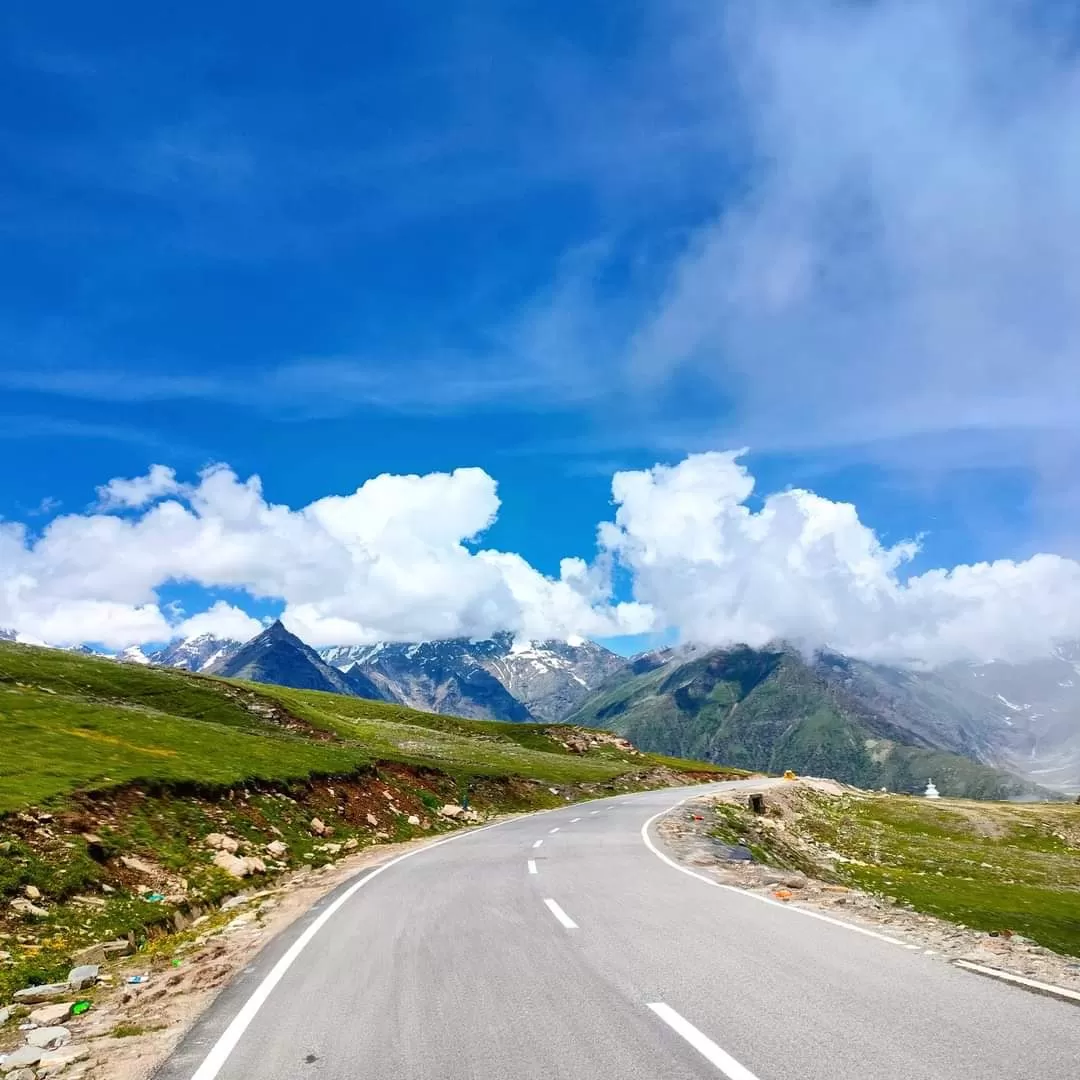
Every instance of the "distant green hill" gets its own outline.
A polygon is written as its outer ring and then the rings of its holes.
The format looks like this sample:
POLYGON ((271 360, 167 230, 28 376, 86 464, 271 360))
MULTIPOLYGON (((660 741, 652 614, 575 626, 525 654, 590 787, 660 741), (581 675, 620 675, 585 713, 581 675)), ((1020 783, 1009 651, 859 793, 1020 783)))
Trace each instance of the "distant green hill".
POLYGON ((806 663, 798 653, 784 648, 758 650, 738 646, 681 659, 678 655, 656 666, 642 660, 603 687, 568 718, 569 723, 608 727, 644 749, 777 773, 789 768, 810 775, 832 776, 862 787, 914 792, 923 790, 930 776, 943 794, 992 799, 1053 797, 1052 793, 1006 772, 930 745, 866 706, 806 663))

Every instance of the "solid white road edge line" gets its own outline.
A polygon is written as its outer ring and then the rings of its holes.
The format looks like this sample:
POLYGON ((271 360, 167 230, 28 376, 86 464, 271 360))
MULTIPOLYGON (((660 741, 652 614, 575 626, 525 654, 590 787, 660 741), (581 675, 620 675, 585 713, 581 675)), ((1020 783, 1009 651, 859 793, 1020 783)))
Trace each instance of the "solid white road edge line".
POLYGON ((549 909, 558 921, 567 929, 578 929, 577 924, 572 920, 555 900, 550 898, 545 898, 544 903, 549 909))
POLYGON ((965 960, 956 960, 955 966, 974 972, 1008 982, 1020 985, 1033 991, 1065 1000, 1071 1003, 1080 1004, 1080 993, 1066 988, 1056 986, 965 960))
POLYGON ((647 1004, 649 1008, 730 1080, 757 1080, 754 1074, 729 1055, 703 1033, 668 1005, 662 1002, 647 1004))
POLYGON ((278 961, 248 999, 219 1038, 190 1080, 215 1080, 234 1048, 273 990, 304 949, 327 922, 352 896, 377 876, 401 862, 423 852, 510 823, 504 820, 441 839, 393 858, 372 870, 351 886, 319 915, 278 961))
POLYGON ((918 950, 920 946, 910 944, 889 936, 804 908, 785 904, 771 898, 747 891, 737 887, 720 883, 679 864, 659 850, 652 841, 649 835, 649 829, 656 820, 686 802, 691 796, 687 796, 670 807, 655 814, 645 822, 640 831, 643 842, 652 853, 668 865, 682 873, 695 878, 708 885, 765 903, 778 908, 824 922, 910 950, 918 950))
POLYGON ((538 839, 533 843, 532 847, 535 849, 540 847, 543 843, 543 839, 538 839))
POLYGON ((528 868, 528 873, 535 876, 538 872, 537 865, 535 860, 530 859, 527 864, 528 868))

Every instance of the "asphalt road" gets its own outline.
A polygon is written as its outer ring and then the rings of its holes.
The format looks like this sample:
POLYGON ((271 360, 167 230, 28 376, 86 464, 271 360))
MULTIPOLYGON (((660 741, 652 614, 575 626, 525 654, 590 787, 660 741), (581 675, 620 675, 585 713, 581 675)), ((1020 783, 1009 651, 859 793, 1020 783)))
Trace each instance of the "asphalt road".
POLYGON ((1080 1073, 1080 1008, 956 969, 938 958, 734 891, 714 887, 665 863, 642 839, 643 824, 687 795, 684 788, 577 805, 464 834, 395 862, 324 900, 305 921, 271 945, 217 1001, 158 1076, 163 1080, 692 1080, 699 1078, 833 1080, 1074 1080, 1080 1073))

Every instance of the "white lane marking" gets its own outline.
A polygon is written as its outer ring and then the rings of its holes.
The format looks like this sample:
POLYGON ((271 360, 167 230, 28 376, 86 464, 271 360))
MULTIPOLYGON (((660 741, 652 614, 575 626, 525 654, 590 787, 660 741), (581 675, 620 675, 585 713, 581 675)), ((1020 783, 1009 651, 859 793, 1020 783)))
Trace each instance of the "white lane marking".
POLYGON ((549 830, 549 834, 554 834, 560 831, 559 827, 555 827, 549 830))
POLYGON ((697 1028, 668 1005, 662 1002, 647 1004, 649 1008, 702 1055, 722 1072, 730 1080, 758 1080, 755 1076, 697 1028))
POLYGON ((646 821, 640 831, 642 839, 648 849, 661 860, 678 871, 701 881, 708 885, 836 926, 910 950, 919 950, 920 946, 907 943, 897 939, 820 913, 803 907, 795 907, 756 893, 749 892, 735 886, 727 885, 711 879, 679 864, 660 851, 652 841, 648 834, 648 830, 657 819, 686 802, 693 796, 688 796, 667 809, 659 812, 646 821))
POLYGON ((532 847, 535 849, 540 847, 543 843, 543 839, 538 839, 533 843, 532 847))
POLYGON ((956 960, 955 965, 961 968, 1023 986, 1034 991, 1080 1004, 1080 993, 1072 990, 1045 983, 1000 970, 963 960, 956 960))
POLYGON ((421 848, 414 849, 394 858, 372 870, 350 887, 321 913, 278 961, 248 999, 219 1038, 190 1080, 215 1080, 233 1050, 273 990, 315 935, 352 896, 377 876, 406 859, 439 846, 510 823, 506 820, 434 841, 421 848))
POLYGON ((580 817, 578 817, 570 820, 571 824, 579 822, 582 820, 580 817))
POLYGON ((530 859, 527 864, 528 868, 528 873, 531 875, 536 875, 538 872, 537 865, 535 860, 530 859))
POLYGON ((577 924, 572 920, 555 900, 550 898, 545 898, 544 903, 560 923, 567 929, 578 929, 577 924))
POLYGON ((598 810, 592 810, 594 811, 590 811, 590 815, 597 815, 601 812, 598 810))

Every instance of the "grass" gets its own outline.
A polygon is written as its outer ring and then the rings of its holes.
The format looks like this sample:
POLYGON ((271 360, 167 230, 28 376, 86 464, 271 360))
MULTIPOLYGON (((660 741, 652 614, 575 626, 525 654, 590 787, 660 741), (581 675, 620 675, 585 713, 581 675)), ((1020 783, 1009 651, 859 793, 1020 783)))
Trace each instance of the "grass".
POLYGON ((1011 930, 1059 952, 1080 956, 1080 806, 1055 803, 1021 804, 947 800, 935 801, 899 796, 859 797, 803 793, 798 805, 799 817, 782 832, 754 828, 752 816, 738 808, 725 808, 719 827, 727 839, 734 830, 753 833, 751 848, 759 861, 800 869, 892 898, 916 910, 987 932, 1011 930), (822 860, 822 853, 830 851, 852 861, 822 860))

